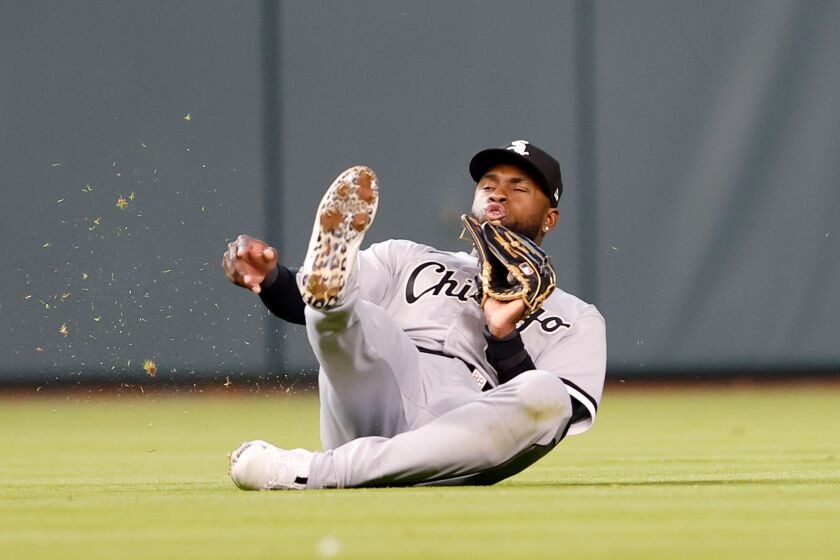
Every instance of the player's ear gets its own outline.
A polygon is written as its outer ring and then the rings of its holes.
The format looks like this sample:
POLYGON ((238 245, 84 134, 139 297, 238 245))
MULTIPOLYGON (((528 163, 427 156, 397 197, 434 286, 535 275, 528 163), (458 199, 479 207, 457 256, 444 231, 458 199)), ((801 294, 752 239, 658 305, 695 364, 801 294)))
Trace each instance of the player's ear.
POLYGON ((546 233, 555 227, 559 221, 560 217, 560 213, 559 209, 555 208, 549 208, 543 221, 542 228, 546 233))

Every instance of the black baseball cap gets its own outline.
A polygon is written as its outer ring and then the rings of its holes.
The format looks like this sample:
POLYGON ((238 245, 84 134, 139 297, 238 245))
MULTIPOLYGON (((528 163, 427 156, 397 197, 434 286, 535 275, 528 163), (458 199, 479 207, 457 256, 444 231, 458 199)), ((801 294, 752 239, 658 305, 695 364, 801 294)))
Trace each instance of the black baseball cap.
POLYGON ((506 163, 519 166, 529 172, 536 180, 551 202, 552 206, 556 207, 563 192, 563 187, 559 163, 550 155, 529 141, 525 140, 515 140, 506 146, 481 150, 471 160, 469 166, 470 175, 477 183, 492 166, 506 163))

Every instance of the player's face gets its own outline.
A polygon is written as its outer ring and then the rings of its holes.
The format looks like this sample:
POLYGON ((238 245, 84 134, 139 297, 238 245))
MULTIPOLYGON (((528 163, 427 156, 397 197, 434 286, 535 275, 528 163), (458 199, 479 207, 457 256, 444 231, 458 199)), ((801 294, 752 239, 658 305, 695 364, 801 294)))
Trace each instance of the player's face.
POLYGON ((546 232, 556 226, 560 211, 552 207, 548 198, 530 174, 515 165, 501 164, 490 168, 478 182, 472 208, 472 215, 481 222, 488 221, 497 221, 514 231, 540 243, 546 232))

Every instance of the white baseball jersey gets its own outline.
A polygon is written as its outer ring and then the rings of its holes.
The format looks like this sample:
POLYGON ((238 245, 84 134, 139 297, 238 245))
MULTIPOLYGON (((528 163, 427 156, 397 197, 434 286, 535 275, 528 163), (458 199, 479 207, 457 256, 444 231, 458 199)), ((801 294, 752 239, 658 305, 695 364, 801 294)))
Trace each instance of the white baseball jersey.
MULTIPOLYGON (((476 284, 479 268, 476 256, 463 252, 448 252, 405 240, 391 240, 374 244, 359 253, 359 297, 381 307, 418 347, 458 358, 479 369, 496 385, 498 380, 485 355, 486 342, 483 333, 485 323, 483 312, 475 298, 478 288, 476 284)), ((542 308, 518 325, 525 348, 537 369, 552 372, 563 381, 571 397, 585 407, 589 415, 576 421, 569 429, 569 435, 585 432, 593 423, 601 397, 605 378, 606 354, 605 321, 597 308, 557 288, 543 303, 542 308)))

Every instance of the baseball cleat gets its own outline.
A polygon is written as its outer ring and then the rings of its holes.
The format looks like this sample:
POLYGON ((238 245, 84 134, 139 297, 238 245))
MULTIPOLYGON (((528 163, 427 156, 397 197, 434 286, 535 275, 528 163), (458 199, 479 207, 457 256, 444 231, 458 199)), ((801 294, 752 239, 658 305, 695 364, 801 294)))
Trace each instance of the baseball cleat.
POLYGON ((312 452, 302 449, 283 450, 261 440, 254 440, 243 444, 229 455, 230 463, 229 473, 236 486, 244 490, 284 490, 305 489, 308 478, 310 464, 313 456, 312 452))
POLYGON ((356 257, 365 232, 373 222, 378 203, 378 180, 375 173, 366 166, 354 166, 341 173, 327 190, 319 205, 306 257, 296 279, 305 303, 315 309, 328 310, 339 305, 350 274, 355 267, 356 257))

